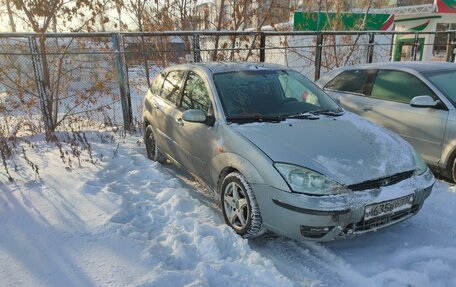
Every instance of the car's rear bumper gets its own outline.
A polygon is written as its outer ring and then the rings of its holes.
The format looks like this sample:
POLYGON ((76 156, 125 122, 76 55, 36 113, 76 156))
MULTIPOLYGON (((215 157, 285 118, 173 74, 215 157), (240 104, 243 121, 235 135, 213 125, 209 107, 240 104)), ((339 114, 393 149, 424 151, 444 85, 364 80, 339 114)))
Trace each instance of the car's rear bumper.
POLYGON ((252 188, 258 202, 264 225, 267 229, 279 234, 296 239, 302 239, 320 241, 327 241, 354 236, 391 225, 411 217, 420 210, 426 198, 430 195, 435 179, 429 170, 422 175, 413 176, 396 184, 375 189, 352 192, 340 195, 326 196, 312 196, 284 191, 265 185, 253 184, 252 188), (411 207, 385 216, 372 218, 364 221, 365 206, 399 198, 412 194, 413 192, 414 196, 411 207))

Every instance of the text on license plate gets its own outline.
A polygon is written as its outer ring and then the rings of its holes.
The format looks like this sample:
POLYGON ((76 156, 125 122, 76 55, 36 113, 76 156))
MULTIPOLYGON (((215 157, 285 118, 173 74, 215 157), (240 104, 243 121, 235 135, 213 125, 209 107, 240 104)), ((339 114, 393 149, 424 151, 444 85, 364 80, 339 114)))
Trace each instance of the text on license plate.
POLYGON ((372 218, 378 217, 389 214, 406 209, 411 208, 414 198, 414 193, 406 196, 392 200, 366 206, 365 209, 364 220, 368 220, 372 218))

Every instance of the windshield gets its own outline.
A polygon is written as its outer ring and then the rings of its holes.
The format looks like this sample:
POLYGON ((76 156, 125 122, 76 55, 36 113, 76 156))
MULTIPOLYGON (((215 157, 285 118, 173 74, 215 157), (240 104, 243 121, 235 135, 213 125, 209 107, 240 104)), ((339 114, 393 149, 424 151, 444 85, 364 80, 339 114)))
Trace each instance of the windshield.
POLYGON ((452 70, 448 71, 444 71, 436 72, 429 73, 425 75, 428 79, 430 81, 449 99, 454 103, 456 103, 456 87, 455 83, 456 79, 456 70, 452 70))
POLYGON ((312 82, 299 73, 294 71, 286 70, 258 70, 252 71, 247 71, 233 72, 214 74, 214 81, 227 119, 242 118, 246 118, 271 119, 271 117, 284 117, 309 113, 320 113, 341 112, 341 108, 327 95, 312 82))

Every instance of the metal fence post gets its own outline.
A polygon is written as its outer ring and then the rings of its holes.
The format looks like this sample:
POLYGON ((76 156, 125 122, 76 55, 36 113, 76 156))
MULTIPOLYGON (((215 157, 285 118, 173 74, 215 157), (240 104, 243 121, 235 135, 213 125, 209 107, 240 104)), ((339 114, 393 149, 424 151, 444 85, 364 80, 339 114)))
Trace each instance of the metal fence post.
POLYGON ((31 54, 32 62, 35 78, 37 89, 38 96, 40 100, 40 106, 46 130, 53 125, 49 116, 48 106, 46 104, 48 100, 44 84, 43 75, 43 68, 41 60, 39 53, 39 49, 36 41, 36 37, 30 35, 28 38, 29 47, 31 54))
POLYGON ((367 54, 367 63, 372 63, 373 59, 374 51, 374 41, 375 37, 374 33, 371 33, 369 36, 369 40, 367 54))
POLYGON ((452 57, 451 61, 454 62, 456 62, 456 31, 453 35, 453 43, 452 41, 453 46, 452 57))
POLYGON ((395 51, 395 45, 396 35, 391 35, 391 39, 390 43, 389 52, 390 57, 389 61, 395 61, 394 55, 395 51))
POLYGON ((416 61, 418 52, 418 47, 419 43, 418 41, 419 37, 419 33, 417 33, 419 32, 415 33, 414 42, 413 41, 412 52, 412 57, 413 61, 416 61))
POLYGON ((262 31, 260 34, 260 62, 265 62, 265 50, 266 36, 262 31))
POLYGON ((122 36, 119 32, 119 34, 112 34, 112 42, 115 50, 116 56, 116 60, 118 72, 118 79, 120 91, 123 116, 124 126, 125 130, 130 130, 133 128, 132 113, 130 93, 129 85, 128 80, 128 71, 125 54, 124 44, 122 40, 122 36))
POLYGON ((446 61, 449 62, 453 62, 454 60, 454 50, 456 47, 456 34, 452 33, 448 33, 447 36, 447 44, 446 57, 446 61))
POLYGON ((119 38, 120 50, 121 54, 120 55, 123 63, 122 65, 124 77, 125 85, 125 93, 126 97, 125 99, 127 108, 126 112, 129 124, 129 129, 127 130, 131 130, 134 128, 133 117, 131 99, 131 92, 129 84, 128 65, 127 57, 127 53, 125 47, 125 43, 124 38, 121 34, 119 38))
POLYGON ((194 62, 201 62, 201 57, 200 42, 200 38, 198 34, 194 34, 196 35, 193 35, 193 52, 194 62))
POLYGON ((315 81, 319 79, 320 78, 321 66, 322 44, 323 46, 323 35, 322 33, 318 33, 317 36, 316 50, 315 57, 315 70, 314 79, 315 81))

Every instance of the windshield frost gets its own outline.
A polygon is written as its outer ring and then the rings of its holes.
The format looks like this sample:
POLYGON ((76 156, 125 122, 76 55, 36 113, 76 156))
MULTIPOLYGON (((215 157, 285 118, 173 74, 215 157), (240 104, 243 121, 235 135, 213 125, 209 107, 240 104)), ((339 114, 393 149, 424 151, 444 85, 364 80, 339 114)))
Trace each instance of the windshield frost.
POLYGON ((247 71, 223 73, 214 75, 214 81, 227 118, 228 117, 245 116, 285 116, 311 112, 328 111, 332 111, 337 112, 341 110, 337 104, 309 80, 299 73, 294 71, 270 70, 263 70, 251 71, 247 71))

